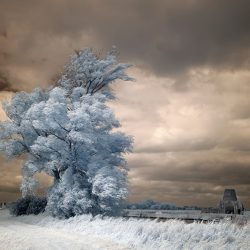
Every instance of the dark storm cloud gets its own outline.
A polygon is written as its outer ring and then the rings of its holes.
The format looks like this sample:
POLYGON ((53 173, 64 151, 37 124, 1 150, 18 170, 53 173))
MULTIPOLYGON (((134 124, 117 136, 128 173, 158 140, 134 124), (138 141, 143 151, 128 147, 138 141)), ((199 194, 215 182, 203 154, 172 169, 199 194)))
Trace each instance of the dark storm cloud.
POLYGON ((180 74, 193 67, 199 66, 209 66, 235 69, 249 66, 250 18, 249 12, 250 2, 246 0, 221 0, 215 1, 205 0, 201 1, 191 0, 163 1, 135 0, 120 1, 114 0, 102 1, 92 0, 78 1, 74 0, 69 2, 65 0, 43 1, 10 1, 2 0, 1 4, 0 23, 0 41, 1 47, 0 54, 6 55, 1 57, 0 65, 10 72, 12 67, 20 65, 30 67, 37 71, 39 66, 48 70, 47 79, 54 74, 50 70, 51 66, 55 74, 62 62, 74 48, 84 46, 95 46, 100 49, 108 50, 113 45, 117 45, 121 54, 124 59, 144 66, 158 74, 167 75, 180 74), (82 37, 87 34, 88 40, 82 37))
POLYGON ((133 170, 138 172, 137 175, 147 180, 164 181, 192 182, 197 183, 210 183, 210 184, 226 186, 227 185, 248 185, 250 178, 250 161, 241 162, 236 160, 228 161, 225 158, 219 159, 215 157, 207 157, 203 156, 203 159, 195 159, 195 156, 191 157, 187 155, 183 157, 183 153, 180 155, 176 154, 177 159, 168 161, 164 160, 164 155, 158 155, 157 157, 162 160, 156 165, 154 161, 147 161, 138 159, 136 163, 132 161, 130 163, 135 169, 133 170))
POLYGON ((16 92, 16 90, 11 84, 7 77, 2 73, 0 71, 0 91, 5 91, 16 92))

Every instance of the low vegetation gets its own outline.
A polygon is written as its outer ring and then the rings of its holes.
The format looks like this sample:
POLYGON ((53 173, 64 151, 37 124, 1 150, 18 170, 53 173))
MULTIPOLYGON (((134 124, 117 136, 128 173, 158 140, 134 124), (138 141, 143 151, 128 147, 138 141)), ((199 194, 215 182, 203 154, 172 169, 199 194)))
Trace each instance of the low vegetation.
POLYGON ((47 199, 43 197, 39 197, 28 195, 30 196, 28 196, 21 198, 14 202, 9 204, 8 207, 9 210, 12 215, 16 216, 33 214, 36 215, 45 211, 45 208, 47 204, 47 199))

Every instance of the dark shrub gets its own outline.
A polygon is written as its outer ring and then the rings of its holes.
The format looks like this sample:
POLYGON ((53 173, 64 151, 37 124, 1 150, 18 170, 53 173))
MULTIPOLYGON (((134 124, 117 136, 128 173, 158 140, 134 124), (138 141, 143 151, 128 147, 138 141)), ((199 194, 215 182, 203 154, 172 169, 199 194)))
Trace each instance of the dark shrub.
POLYGON ((46 198, 42 198, 34 196, 26 196, 26 197, 18 199, 17 201, 10 204, 9 204, 8 208, 11 214, 15 216, 25 215, 34 214, 36 215, 45 211, 45 208, 47 204, 47 202, 46 198))

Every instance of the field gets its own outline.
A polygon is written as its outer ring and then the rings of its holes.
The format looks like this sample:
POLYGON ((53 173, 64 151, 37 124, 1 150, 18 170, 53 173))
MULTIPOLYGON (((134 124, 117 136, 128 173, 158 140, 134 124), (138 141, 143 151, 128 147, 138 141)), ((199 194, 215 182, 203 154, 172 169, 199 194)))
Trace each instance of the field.
POLYGON ((42 249, 69 249, 73 250, 78 249, 117 249, 179 249, 242 249, 249 249, 250 241, 250 223, 243 226, 226 221, 218 223, 195 223, 187 224, 182 221, 170 220, 163 222, 159 222, 151 220, 141 219, 109 218, 93 217, 86 215, 76 217, 66 220, 59 220, 46 215, 13 217, 9 215, 7 210, 0 210, 0 249, 4 250, 21 249, 39 250, 42 249))

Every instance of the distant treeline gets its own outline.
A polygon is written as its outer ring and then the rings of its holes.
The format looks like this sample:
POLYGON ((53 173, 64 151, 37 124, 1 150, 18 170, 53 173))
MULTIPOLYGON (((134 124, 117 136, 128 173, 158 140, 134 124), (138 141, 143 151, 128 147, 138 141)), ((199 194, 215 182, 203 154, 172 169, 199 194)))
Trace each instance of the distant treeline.
POLYGON ((136 203, 130 203, 125 205, 125 208, 128 209, 141 209, 158 210, 200 210, 201 208, 194 206, 176 206, 175 204, 171 203, 162 203, 157 201, 151 200, 147 200, 136 203))

